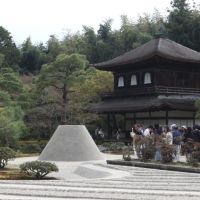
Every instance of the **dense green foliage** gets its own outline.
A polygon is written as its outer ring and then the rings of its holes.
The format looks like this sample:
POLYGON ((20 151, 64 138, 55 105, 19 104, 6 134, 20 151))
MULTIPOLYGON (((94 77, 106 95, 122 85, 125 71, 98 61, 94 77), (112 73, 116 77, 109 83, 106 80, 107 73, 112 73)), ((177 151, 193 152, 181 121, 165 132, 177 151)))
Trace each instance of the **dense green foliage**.
POLYGON ((4 59, 3 63, 7 68, 7 66, 11 67, 15 69, 18 68, 18 64, 20 57, 20 52, 18 48, 17 50, 16 44, 13 42, 12 37, 8 31, 4 28, 1 25, 0 27, 0 54, 3 54, 5 59, 4 59))
POLYGON ((4 146, 15 147, 15 144, 16 140, 23 131, 25 131, 25 127, 23 119, 24 114, 18 101, 19 96, 23 93, 23 86, 16 73, 14 73, 12 69, 8 67, 3 67, 5 66, 1 65, 0 72, 0 146, 4 146))
POLYGON ((168 21, 167 20, 166 25, 169 35, 167 36, 173 40, 186 46, 198 51, 200 51, 200 42, 199 44, 200 38, 200 11, 196 8, 191 9, 190 5, 189 5, 187 0, 174 0, 171 2, 172 8, 169 12, 168 21))
POLYGON ((8 160, 11 159, 15 158, 15 153, 11 148, 7 147, 0 147, 0 168, 4 168, 7 164, 8 160))
POLYGON ((189 140, 182 146, 182 150, 185 155, 186 155, 186 159, 188 163, 189 164, 195 167, 198 167, 199 166, 200 156, 200 143, 190 140, 189 140))
POLYGON ((37 81, 37 89, 42 93, 43 91, 47 93, 44 95, 48 95, 50 92, 48 100, 49 99, 51 99, 51 103, 55 103, 56 102, 59 106, 60 104, 61 112, 61 124, 65 124, 70 121, 69 120, 68 112, 68 95, 70 91, 70 87, 77 78, 81 73, 81 71, 85 69, 87 65, 87 62, 85 58, 79 54, 74 54, 68 55, 64 54, 60 54, 56 57, 55 61, 49 64, 43 66, 40 74, 37 81), (53 95, 51 94, 54 93, 53 95))
POLYGON ((21 73, 30 73, 39 72, 40 69, 42 64, 46 63, 48 59, 47 58, 47 54, 44 52, 45 50, 41 43, 39 46, 34 46, 32 43, 30 37, 29 39, 28 37, 22 45, 21 50, 21 58, 19 64, 21 73))
POLYGON ((162 162, 165 163, 169 163, 173 161, 175 152, 175 147, 173 145, 163 144, 161 146, 161 152, 162 162))
POLYGON ((124 142, 106 142, 101 145, 105 148, 104 151, 105 152, 120 153, 118 152, 122 153, 127 147, 124 142))
POLYGON ((31 161, 33 162, 27 162, 23 164, 20 165, 20 168, 22 172, 37 179, 41 179, 42 178, 51 172, 56 172, 58 171, 58 167, 54 164, 49 162, 35 161, 31 161))
POLYGON ((170 39, 189 47, 200 52, 200 9, 196 6, 191 6, 187 0, 172 0, 167 16, 162 16, 156 9, 152 15, 144 14, 134 21, 130 19, 125 15, 121 16, 121 27, 117 30, 113 30, 112 25, 112 19, 107 19, 100 24, 96 32, 93 27, 83 26, 82 32, 73 33, 67 33, 60 41, 55 35, 51 35, 46 44, 39 43, 33 45, 31 38, 27 38, 18 48, 15 44, 10 33, 4 28, 0 26, 0 132, 0 145, 5 146, 16 147, 15 142, 19 136, 24 139, 33 138, 49 138, 55 129, 59 124, 85 124, 93 131, 96 125, 103 119, 95 114, 88 113, 87 110, 93 104, 99 101, 101 93, 107 92, 111 92, 113 88, 113 78, 111 73, 99 71, 93 68, 89 63, 95 63, 107 60, 139 46, 155 37, 155 34, 163 34, 170 39))
POLYGON ((21 146, 20 147, 20 152, 29 154, 30 153, 41 153, 42 151, 42 149, 39 144, 26 144, 21 146))
POLYGON ((99 28, 96 32, 93 27, 83 26, 82 32, 73 33, 67 33, 61 41, 55 35, 51 35, 49 39, 45 45, 41 43, 37 44, 32 44, 31 39, 27 38, 19 48, 16 47, 9 32, 2 27, 0 27, 0 41, 2 41, 0 47, 0 53, 4 54, 6 63, 12 67, 20 66, 20 73, 39 73, 40 69, 43 64, 48 64, 55 61, 56 57, 60 54, 65 54, 69 55, 75 53, 85 55, 87 59, 90 63, 97 63, 112 58, 138 46, 148 41, 153 38, 156 33, 164 33, 167 37, 193 49, 199 51, 200 47, 199 43, 200 37, 199 33, 200 29, 200 12, 199 7, 190 5, 187 0, 173 0, 167 16, 162 16, 156 9, 152 15, 145 14, 138 17, 138 19, 133 21, 125 15, 121 15, 121 27, 117 30, 112 30, 112 19, 104 20, 99 26, 99 28))
POLYGON ((94 113, 89 113, 85 110, 95 103, 96 103, 101 100, 100 99, 100 94, 107 92, 111 92, 113 87, 113 77, 111 73, 106 72, 97 70, 91 67, 81 72, 82 73, 77 80, 73 84, 71 88, 72 91, 69 95, 69 105, 70 121, 71 123, 80 124, 96 124, 93 122, 97 122, 99 121, 99 117, 98 115, 94 113))

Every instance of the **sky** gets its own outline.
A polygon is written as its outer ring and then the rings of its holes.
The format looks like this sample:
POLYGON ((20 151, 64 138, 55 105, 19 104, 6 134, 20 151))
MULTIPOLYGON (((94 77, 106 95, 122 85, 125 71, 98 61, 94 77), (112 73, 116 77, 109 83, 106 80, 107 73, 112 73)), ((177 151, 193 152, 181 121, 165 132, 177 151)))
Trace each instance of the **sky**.
POLYGON ((60 40, 69 30, 72 34, 77 31, 82 31, 82 25, 90 26, 97 30, 100 23, 109 18, 113 19, 113 29, 118 29, 120 26, 120 15, 127 15, 131 19, 137 19, 138 15, 142 15, 144 13, 153 13, 154 9, 158 9, 161 14, 166 15, 167 8, 170 8, 170 0, 0 0, 1 9, 0 14, 0 26, 2 26, 10 32, 14 40, 17 44, 21 44, 26 38, 30 36, 33 43, 37 43, 41 42, 46 43, 50 35, 55 34, 60 40))

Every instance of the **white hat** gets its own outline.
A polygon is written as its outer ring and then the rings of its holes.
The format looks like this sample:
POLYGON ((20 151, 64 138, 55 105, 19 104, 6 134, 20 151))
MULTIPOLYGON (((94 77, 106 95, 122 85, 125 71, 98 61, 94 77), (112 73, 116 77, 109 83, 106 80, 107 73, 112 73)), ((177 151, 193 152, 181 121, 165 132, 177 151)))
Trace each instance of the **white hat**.
POLYGON ((175 124, 172 124, 171 126, 171 130, 173 128, 177 128, 179 127, 175 124))
POLYGON ((186 125, 182 125, 181 128, 187 129, 186 125))

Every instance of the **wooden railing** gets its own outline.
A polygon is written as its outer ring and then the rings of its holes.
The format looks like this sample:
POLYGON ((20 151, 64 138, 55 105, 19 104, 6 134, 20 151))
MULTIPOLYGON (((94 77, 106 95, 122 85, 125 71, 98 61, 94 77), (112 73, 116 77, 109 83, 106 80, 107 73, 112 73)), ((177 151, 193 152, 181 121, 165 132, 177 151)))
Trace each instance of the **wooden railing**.
POLYGON ((164 94, 168 95, 172 94, 187 95, 200 95, 200 89, 192 88, 171 87, 160 86, 155 86, 153 87, 132 88, 122 88, 117 90, 112 93, 106 93, 102 94, 102 98, 112 98, 117 97, 132 96, 150 94, 164 94))
POLYGON ((157 86, 156 89, 159 93, 179 94, 200 94, 200 89, 192 88, 187 88, 175 87, 171 87, 157 86))

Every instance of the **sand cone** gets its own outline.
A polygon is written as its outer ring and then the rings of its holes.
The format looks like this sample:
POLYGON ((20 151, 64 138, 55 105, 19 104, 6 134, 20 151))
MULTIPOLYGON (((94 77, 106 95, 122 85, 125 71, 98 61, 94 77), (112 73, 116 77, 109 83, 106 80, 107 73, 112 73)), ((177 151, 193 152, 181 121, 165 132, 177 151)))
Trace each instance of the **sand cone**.
POLYGON ((83 125, 60 125, 56 130, 48 143, 44 149, 39 157, 39 160, 56 161, 85 161, 100 160, 104 160, 104 156, 103 155, 99 150, 89 133, 85 126, 83 125))

